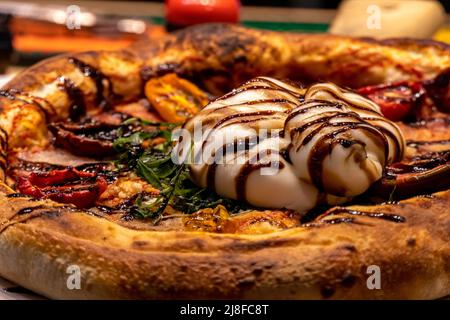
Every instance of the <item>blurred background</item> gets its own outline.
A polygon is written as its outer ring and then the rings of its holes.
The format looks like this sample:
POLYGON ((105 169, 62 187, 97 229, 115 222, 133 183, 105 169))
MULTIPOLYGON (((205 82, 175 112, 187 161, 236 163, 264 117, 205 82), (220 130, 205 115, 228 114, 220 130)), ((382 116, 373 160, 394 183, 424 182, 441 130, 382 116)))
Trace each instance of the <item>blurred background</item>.
POLYGON ((410 37, 434 39, 450 43, 450 0, 319 0, 286 0, 282 1, 264 0, 197 0, 119 1, 29 0, 31 1, 0 1, 0 85, 12 75, 29 65, 49 56, 65 52, 92 50, 112 50, 122 48, 141 40, 154 41, 167 33, 195 24, 209 22, 223 22, 240 23, 249 27, 282 31, 310 33, 327 32, 338 34, 379 38, 390 37, 410 37))

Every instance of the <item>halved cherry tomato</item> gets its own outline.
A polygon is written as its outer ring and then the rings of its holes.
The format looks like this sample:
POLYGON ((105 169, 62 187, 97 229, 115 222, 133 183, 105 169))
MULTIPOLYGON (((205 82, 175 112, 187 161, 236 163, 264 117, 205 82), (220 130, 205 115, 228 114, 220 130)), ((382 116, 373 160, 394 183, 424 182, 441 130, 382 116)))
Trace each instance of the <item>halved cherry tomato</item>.
POLYGON ((410 114, 411 110, 421 101, 425 91, 421 83, 399 82, 396 83, 364 87, 357 90, 357 92, 367 97, 380 106, 382 112, 385 117, 393 121, 400 121, 410 114))

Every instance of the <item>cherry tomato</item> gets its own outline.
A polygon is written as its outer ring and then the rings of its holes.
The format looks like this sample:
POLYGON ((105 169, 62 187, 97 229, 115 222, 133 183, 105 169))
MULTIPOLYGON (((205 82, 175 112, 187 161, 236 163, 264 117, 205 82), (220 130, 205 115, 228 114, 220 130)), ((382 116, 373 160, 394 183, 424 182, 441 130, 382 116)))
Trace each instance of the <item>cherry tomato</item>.
POLYGON ((169 24, 179 26, 185 26, 202 23, 215 22, 225 22, 236 23, 239 19, 239 10, 240 4, 238 0, 166 0, 166 19, 169 24))
POLYGON ((382 112, 385 117, 393 121, 400 121, 409 115, 414 107, 421 101, 425 91, 420 83, 396 82, 391 84, 365 87, 358 89, 358 93, 365 96, 380 106, 382 112))

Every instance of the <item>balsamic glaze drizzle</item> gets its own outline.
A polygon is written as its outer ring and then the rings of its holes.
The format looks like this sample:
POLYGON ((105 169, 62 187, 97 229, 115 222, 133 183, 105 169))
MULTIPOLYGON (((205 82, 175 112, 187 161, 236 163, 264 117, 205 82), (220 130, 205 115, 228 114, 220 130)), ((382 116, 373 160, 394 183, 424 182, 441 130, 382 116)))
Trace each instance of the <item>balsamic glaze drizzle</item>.
MULTIPOLYGON (((109 106, 109 98, 114 96, 113 91, 112 83, 109 77, 96 68, 74 57, 69 57, 69 62, 78 68, 83 75, 92 79, 96 87, 96 96, 95 103, 99 106, 104 108, 109 106), (106 86, 109 89, 108 96, 105 95, 106 86)), ((67 94, 71 103, 69 110, 69 115, 71 121, 78 122, 86 113, 86 104, 83 91, 75 85, 73 81, 63 76, 59 77, 60 86, 67 94)))
POLYGON ((78 122, 86 113, 86 107, 82 90, 77 87, 72 80, 64 77, 59 78, 60 83, 60 87, 66 92, 69 99, 70 100, 69 115, 70 120, 74 122, 78 122))
POLYGON ((266 149, 257 154, 254 158, 248 159, 246 163, 242 167, 238 175, 237 175, 235 184, 237 199, 239 201, 245 201, 246 199, 247 181, 250 175, 255 171, 264 168, 272 167, 273 165, 277 165, 280 170, 284 168, 283 162, 279 162, 275 163, 272 161, 260 162, 265 156, 269 156, 273 153, 279 153, 279 151, 277 150, 266 149))
POLYGON ((107 76, 99 70, 91 65, 84 62, 76 58, 72 57, 68 61, 73 64, 86 76, 91 78, 94 82, 96 86, 96 104, 102 107, 106 107, 108 104, 108 100, 105 96, 105 84, 110 92, 109 94, 113 93, 112 87, 112 83, 108 76, 107 76))
POLYGON ((355 216, 363 216, 385 220, 397 223, 402 223, 406 221, 406 218, 400 215, 389 213, 381 212, 377 212, 361 211, 342 207, 338 207, 328 211, 323 215, 318 218, 318 221, 322 221, 326 222, 326 218, 332 216, 340 214, 347 214, 355 216))
MULTIPOLYGON (((75 207, 67 205, 55 206, 42 204, 38 205, 29 207, 25 207, 17 211, 12 217, 0 224, 0 234, 4 232, 7 228, 15 224, 20 223, 24 223, 31 219, 32 219, 46 215, 56 215, 61 213, 60 211, 61 209, 74 211, 77 210, 75 207), (35 214, 34 212, 38 210, 40 211, 35 214)), ((37 199, 31 198, 27 201, 33 202, 37 199)), ((15 197, 22 197, 20 196, 12 196, 15 197)))
POLYGON ((17 215, 20 215, 29 214, 36 210, 44 209, 45 208, 50 208, 43 205, 36 205, 38 206, 27 207, 23 208, 18 211, 17 210, 17 215))

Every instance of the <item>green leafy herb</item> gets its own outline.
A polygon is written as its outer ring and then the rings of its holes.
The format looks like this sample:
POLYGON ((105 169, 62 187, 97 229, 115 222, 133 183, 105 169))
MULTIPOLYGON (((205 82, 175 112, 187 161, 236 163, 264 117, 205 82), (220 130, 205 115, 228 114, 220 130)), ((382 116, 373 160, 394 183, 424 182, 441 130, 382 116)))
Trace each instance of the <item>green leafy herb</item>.
POLYGON ((123 126, 138 125, 141 130, 129 133, 125 129, 115 141, 113 145, 119 155, 116 165, 121 170, 133 170, 138 175, 160 191, 158 197, 142 194, 136 200, 132 208, 132 212, 136 217, 153 219, 154 224, 159 222, 168 206, 188 214, 193 213, 203 208, 210 208, 222 204, 231 212, 237 212, 243 208, 242 204, 232 200, 222 198, 215 193, 208 189, 199 188, 190 180, 188 168, 185 164, 176 164, 172 162, 171 155, 173 144, 171 140, 171 133, 177 124, 167 123, 152 123, 134 119, 125 122, 123 126), (153 142, 161 140, 157 145, 153 142))

